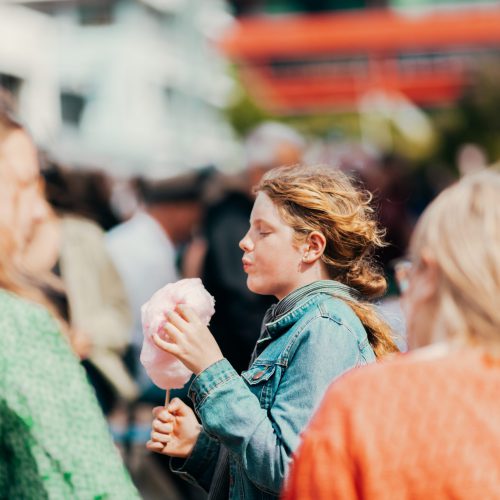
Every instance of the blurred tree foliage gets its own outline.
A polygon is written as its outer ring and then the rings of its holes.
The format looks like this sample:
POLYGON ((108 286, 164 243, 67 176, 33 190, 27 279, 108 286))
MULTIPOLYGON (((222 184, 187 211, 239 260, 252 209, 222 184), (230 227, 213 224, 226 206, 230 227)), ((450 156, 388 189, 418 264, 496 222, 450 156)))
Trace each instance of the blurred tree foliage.
POLYGON ((236 89, 231 103, 226 109, 227 118, 237 133, 242 137, 254 127, 264 120, 276 120, 288 124, 307 136, 323 138, 334 136, 340 136, 355 137, 359 135, 359 118, 356 112, 311 114, 295 115, 280 115, 264 109, 258 105, 241 82, 235 69, 234 74, 236 81, 236 89))
MULTIPOLYGON (((361 135, 360 116, 356 111, 352 110, 318 113, 314 114, 288 115, 275 114, 260 107, 242 84, 238 81, 231 105, 226 109, 227 117, 235 130, 241 138, 254 127, 265 120, 276 120, 290 125, 307 137, 312 138, 340 140, 344 138, 348 140, 359 139, 361 135)), ((400 154, 412 160, 418 160, 428 158, 431 152, 435 150, 434 144, 423 146, 410 141, 400 133, 394 125, 388 123, 387 126, 390 131, 392 148, 383 152, 400 154)), ((382 145, 374 142, 374 146, 384 149, 382 145)))
POLYGON ((271 119, 272 115, 257 105, 249 94, 244 86, 240 83, 238 78, 235 73, 236 82, 234 94, 231 99, 231 103, 225 110, 228 120, 236 132, 242 137, 255 126, 264 120, 271 119))
MULTIPOLYGON (((500 58, 481 60, 470 74, 471 84, 462 97, 452 106, 448 105, 437 109, 427 110, 436 132, 436 142, 420 149, 405 138, 392 126, 392 151, 386 151, 399 154, 419 163, 447 166, 450 170, 455 167, 457 150, 465 143, 474 143, 484 148, 490 162, 497 162, 500 158, 500 88, 498 84, 500 80, 500 58)), ((258 106, 242 84, 238 82, 237 89, 232 103, 226 110, 229 121, 240 136, 244 136, 248 131, 262 121, 268 119, 279 120, 294 127, 306 136, 320 138, 360 138, 360 116, 354 111, 297 115, 277 115, 258 106)))

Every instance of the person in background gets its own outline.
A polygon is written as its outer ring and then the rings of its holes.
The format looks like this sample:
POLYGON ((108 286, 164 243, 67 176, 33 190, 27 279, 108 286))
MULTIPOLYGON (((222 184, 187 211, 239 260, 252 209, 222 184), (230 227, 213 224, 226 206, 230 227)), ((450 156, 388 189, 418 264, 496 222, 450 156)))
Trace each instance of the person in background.
POLYGON ((457 170, 460 176, 461 177, 482 171, 488 167, 488 160, 486 152, 482 147, 477 144, 471 143, 465 143, 460 146, 457 152, 456 157, 457 170))
POLYGON ((64 323, 40 286, 40 277, 29 276, 24 267, 25 252, 31 242, 36 228, 47 216, 48 207, 43 195, 40 179, 37 151, 29 135, 11 115, 8 102, 0 97, 0 497, 12 499, 56 498, 88 499, 93 498, 106 498, 134 499, 139 497, 113 444, 104 419, 81 366, 61 328, 64 323))
POLYGON ((274 122, 265 122, 256 128, 247 136, 244 146, 246 166, 241 185, 227 189, 223 197, 208 209, 203 226, 202 237, 206 250, 199 274, 206 288, 214 297, 217 305, 215 313, 211 321, 211 330, 222 351, 237 372, 247 370, 253 348, 258 337, 265 312, 275 300, 273 297, 258 295, 249 290, 246 285, 246 276, 241 265, 242 253, 238 245, 248 229, 249 219, 254 200, 252 189, 267 171, 277 166, 298 164, 301 160, 305 147, 305 141, 296 131, 280 123, 274 122))
MULTIPOLYGON (((105 246, 104 234, 101 228, 92 220, 69 213, 57 213, 51 208, 50 213, 36 229, 25 256, 25 264, 33 275, 52 272, 60 277, 63 288, 55 286, 46 287, 47 296, 53 301, 59 313, 69 325, 76 352, 81 358, 102 409, 106 415, 110 413, 119 399, 130 402, 138 396, 138 389, 135 382, 124 363, 123 356, 130 343, 131 314, 124 287, 105 246)), ((77 194, 73 192, 73 201, 77 204, 77 194)))
POLYGON ((130 336, 132 344, 134 370, 138 371, 137 377, 141 390, 156 392, 153 385, 138 362, 143 339, 141 316, 141 306, 160 288, 180 278, 177 266, 177 248, 188 241, 202 218, 204 190, 213 173, 213 169, 208 167, 169 179, 153 181, 144 179, 136 179, 136 186, 142 205, 132 218, 112 229, 106 236, 106 244, 108 251, 125 287, 133 318, 132 330, 130 336))
MULTIPOLYGON (((396 350, 390 331, 368 300, 384 293, 387 284, 370 257, 383 242, 369 205, 370 195, 355 189, 347 177, 330 167, 314 168, 296 166, 274 169, 266 174, 257 188, 257 196, 250 217, 250 228, 240 243, 248 287, 255 293, 274 296, 280 301, 266 312, 263 328, 253 353, 250 368, 240 375, 224 357, 215 339, 191 309, 182 306, 167 316, 166 338, 154 337, 156 345, 180 359, 195 375, 189 391, 199 422, 191 409, 179 399, 175 399, 165 408, 157 407, 148 449, 178 458, 172 462, 173 470, 206 490, 211 499, 257 499, 276 498, 302 431, 331 381, 353 367, 375 361, 376 357, 396 350)), ((245 325, 239 320, 230 325, 235 333, 245 325)))
POLYGON ((111 205, 112 189, 112 182, 108 175, 101 170, 89 168, 70 168, 61 166, 47 157, 42 165, 42 174, 45 180, 46 188, 46 196, 57 213, 70 213, 95 222, 106 232, 122 221, 115 214, 111 205))
POLYGON ((397 274, 404 291, 403 302, 406 313, 410 347, 418 350, 391 361, 353 371, 332 386, 303 436, 303 441, 295 456, 283 500, 362 499, 446 499, 500 498, 500 309, 498 305, 500 284, 500 174, 490 172, 469 175, 440 194, 424 213, 418 224, 410 245, 410 261, 398 268, 397 274))

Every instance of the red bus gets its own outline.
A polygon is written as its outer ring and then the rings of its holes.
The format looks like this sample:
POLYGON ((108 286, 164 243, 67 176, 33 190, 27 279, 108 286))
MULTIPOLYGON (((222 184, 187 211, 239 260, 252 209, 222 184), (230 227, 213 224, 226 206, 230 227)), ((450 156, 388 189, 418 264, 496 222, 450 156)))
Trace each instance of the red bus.
POLYGON ((311 15, 296 15, 273 18, 269 17, 242 18, 223 40, 222 48, 240 67, 246 84, 259 102, 278 113, 293 113, 323 111, 354 107, 360 97, 371 90, 397 91, 419 105, 428 106, 439 105, 456 100, 468 83, 473 63, 485 57, 500 61, 500 6, 495 5, 489 7, 430 11, 413 14, 389 10, 367 10, 354 12, 311 15))

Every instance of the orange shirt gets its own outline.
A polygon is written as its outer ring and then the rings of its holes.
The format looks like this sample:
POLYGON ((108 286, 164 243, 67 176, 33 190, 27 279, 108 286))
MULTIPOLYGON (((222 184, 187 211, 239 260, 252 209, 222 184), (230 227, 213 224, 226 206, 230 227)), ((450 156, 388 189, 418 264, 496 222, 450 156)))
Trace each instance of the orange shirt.
POLYGON ((441 351, 442 346, 433 346, 396 359, 352 371, 331 386, 323 402, 303 436, 303 442, 297 451, 283 495, 284 500, 359 499, 379 500, 422 499, 500 499, 500 362, 476 350, 441 351))

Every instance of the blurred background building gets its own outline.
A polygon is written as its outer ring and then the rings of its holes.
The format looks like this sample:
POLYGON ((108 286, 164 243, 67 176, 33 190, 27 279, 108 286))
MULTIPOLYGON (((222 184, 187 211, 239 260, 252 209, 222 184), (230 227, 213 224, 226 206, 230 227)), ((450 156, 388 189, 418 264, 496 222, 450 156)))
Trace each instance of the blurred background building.
MULTIPOLYGON (((415 159, 430 158, 433 153, 442 154, 441 147, 448 148, 448 130, 439 129, 446 121, 445 127, 460 128, 460 118, 449 116, 450 109, 462 111, 469 104, 463 101, 481 78, 492 79, 489 75, 498 71, 500 56, 500 4, 495 1, 427 1, 423 0, 351 1, 234 1, 233 5, 240 18, 224 39, 223 47, 237 65, 247 99, 270 114, 280 116, 303 130, 318 135, 344 134, 356 137, 383 150, 392 150, 415 159)), ((243 98, 235 110, 235 124, 240 129, 246 128, 245 117, 251 119, 258 114, 249 110, 243 98)), ((494 157, 500 153, 499 147, 490 143, 487 147, 494 157)), ((452 160, 447 149, 447 161, 452 160)))
POLYGON ((232 19, 223 1, 174 0, 60 0, 46 1, 4 1, 0 7, 0 82, 14 92, 20 114, 27 122, 38 143, 58 159, 71 164, 96 164, 123 175, 146 170, 152 175, 158 169, 160 175, 190 166, 213 162, 223 166, 234 159, 235 145, 232 130, 222 114, 232 87, 225 59, 216 49, 215 42, 232 19))
POLYGON ((408 7, 412 8, 446 6, 456 7, 457 5, 471 3, 479 4, 494 3, 493 0, 488 1, 480 0, 229 0, 237 16, 244 16, 265 13, 276 13, 307 12, 312 13, 332 11, 357 10, 367 8, 408 7))
POLYGON ((375 91, 384 92, 390 97, 398 94, 419 105, 430 106, 453 102, 459 97, 468 81, 468 74, 479 57, 500 56, 500 12, 498 8, 468 9, 451 10, 435 9, 404 12, 390 9, 362 10, 345 13, 332 12, 312 15, 296 15, 275 19, 271 17, 244 18, 226 39, 225 48, 241 66, 247 78, 256 84, 251 88, 260 93, 256 96, 268 107, 280 113, 306 113, 356 107, 364 96, 375 91))

